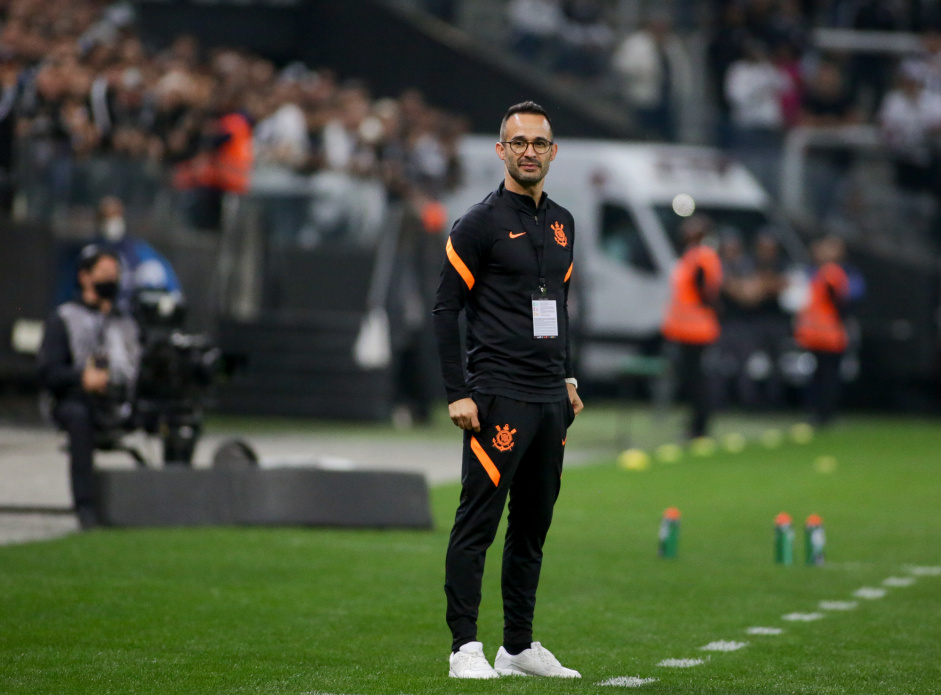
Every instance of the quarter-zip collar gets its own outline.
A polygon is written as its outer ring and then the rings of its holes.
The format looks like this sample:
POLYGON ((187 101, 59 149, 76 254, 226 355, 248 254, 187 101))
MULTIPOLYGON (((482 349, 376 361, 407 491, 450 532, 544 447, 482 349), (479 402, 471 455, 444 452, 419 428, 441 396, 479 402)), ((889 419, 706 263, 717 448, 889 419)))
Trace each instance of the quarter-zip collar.
POLYGON ((505 182, 500 182, 498 191, 501 196, 507 196, 509 201, 511 201, 515 209, 530 216, 534 216, 545 210, 548 204, 548 194, 543 190, 538 207, 532 197, 528 195, 515 193, 505 188, 505 182))

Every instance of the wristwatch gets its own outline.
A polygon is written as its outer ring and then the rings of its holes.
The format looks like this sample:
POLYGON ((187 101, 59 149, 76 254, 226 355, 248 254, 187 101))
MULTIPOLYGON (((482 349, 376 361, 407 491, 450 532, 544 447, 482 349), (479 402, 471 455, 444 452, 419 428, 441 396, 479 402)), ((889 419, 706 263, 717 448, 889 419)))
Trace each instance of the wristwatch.
POLYGON ((576 378, 564 378, 564 383, 573 385, 576 389, 577 391, 578 386, 578 382, 576 378))

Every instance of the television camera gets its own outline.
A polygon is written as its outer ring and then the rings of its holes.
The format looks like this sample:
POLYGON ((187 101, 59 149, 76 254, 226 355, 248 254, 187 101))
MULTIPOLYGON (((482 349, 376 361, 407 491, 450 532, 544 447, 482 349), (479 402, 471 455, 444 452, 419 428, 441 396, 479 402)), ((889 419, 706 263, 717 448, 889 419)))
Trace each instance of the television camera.
POLYGON ((204 410, 211 387, 220 369, 222 353, 206 335, 185 333, 182 328, 186 315, 186 306, 181 294, 164 290, 143 289, 136 292, 133 301, 133 312, 142 332, 142 353, 134 401, 134 424, 151 434, 159 435, 163 444, 163 461, 167 464, 191 465, 196 445, 202 432, 204 410))

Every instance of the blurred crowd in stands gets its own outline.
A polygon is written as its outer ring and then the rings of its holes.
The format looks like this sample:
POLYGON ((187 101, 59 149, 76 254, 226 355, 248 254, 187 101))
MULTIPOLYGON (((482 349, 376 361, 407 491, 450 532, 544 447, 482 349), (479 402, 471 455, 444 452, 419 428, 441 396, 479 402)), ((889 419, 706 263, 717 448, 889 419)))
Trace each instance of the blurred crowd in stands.
MULTIPOLYGON (((704 101, 715 108, 711 141, 734 152, 774 194, 779 194, 782 145, 787 134, 796 127, 836 128, 863 124, 879 127, 882 143, 891 160, 896 184, 903 193, 930 195, 936 209, 941 207, 941 159, 938 145, 941 128, 941 10, 937 3, 884 0, 716 0, 710 3, 672 2, 639 14, 639 25, 620 40, 612 29, 625 5, 601 0, 511 0, 506 4, 512 50, 521 58, 539 63, 558 75, 608 84, 633 115, 640 132, 652 139, 671 142, 685 139, 681 124, 704 102, 695 77, 704 73, 709 87, 704 101), (907 52, 873 46, 866 50, 833 50, 815 43, 813 30, 822 28, 914 33, 921 47, 907 52), (702 21, 708 26, 704 56, 696 54, 696 42, 687 39, 702 21), (705 58, 705 72, 697 63, 705 58)), ((854 204, 845 178, 853 156, 850 148, 830 147, 815 156, 807 176, 811 210, 818 221, 834 216, 834 209, 854 204)))
MULTIPOLYGON (((251 167, 277 168, 302 175, 324 170, 343 171, 355 177, 381 177, 392 195, 422 204, 437 197, 454 182, 458 171, 456 142, 467 126, 463 120, 427 104, 420 93, 411 90, 395 98, 374 98, 365 82, 340 80, 331 69, 311 69, 297 62, 280 68, 265 58, 235 49, 204 50, 192 36, 179 36, 169 47, 146 47, 137 32, 133 4, 98 0, 2 0, 0 12, 0 202, 7 211, 12 206, 18 166, 40 176, 55 198, 74 196, 71 173, 76 162, 100 156, 146 162, 162 171, 172 168, 177 189, 244 192, 251 167)), ((218 200, 192 199, 198 226, 213 226, 213 214, 218 215, 218 200)))

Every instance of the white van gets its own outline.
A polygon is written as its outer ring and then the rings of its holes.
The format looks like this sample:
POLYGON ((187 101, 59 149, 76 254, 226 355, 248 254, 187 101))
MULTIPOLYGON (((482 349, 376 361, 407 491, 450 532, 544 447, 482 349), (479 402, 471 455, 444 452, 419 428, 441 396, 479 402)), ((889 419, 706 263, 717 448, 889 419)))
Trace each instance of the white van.
MULTIPOLYGON (((718 231, 734 229, 748 248, 757 233, 770 228, 778 238, 786 261, 791 264, 807 262, 807 253, 800 239, 788 226, 773 219, 771 199, 754 177, 740 164, 715 148, 569 139, 558 140, 559 151, 546 180, 545 191, 574 215, 576 226, 574 297, 570 298, 570 307, 580 340, 579 377, 608 382, 622 372, 625 359, 636 352, 639 343, 657 337, 669 292, 669 275, 681 249, 677 231, 682 218, 673 208, 688 215, 677 195, 690 195, 697 211, 712 217, 718 231)), ((503 164, 495 152, 495 137, 471 136, 464 139, 461 149, 464 177, 462 185, 445 201, 452 222, 499 184, 504 174, 503 164)), ((797 305, 801 299, 795 297, 789 306, 797 305)))

